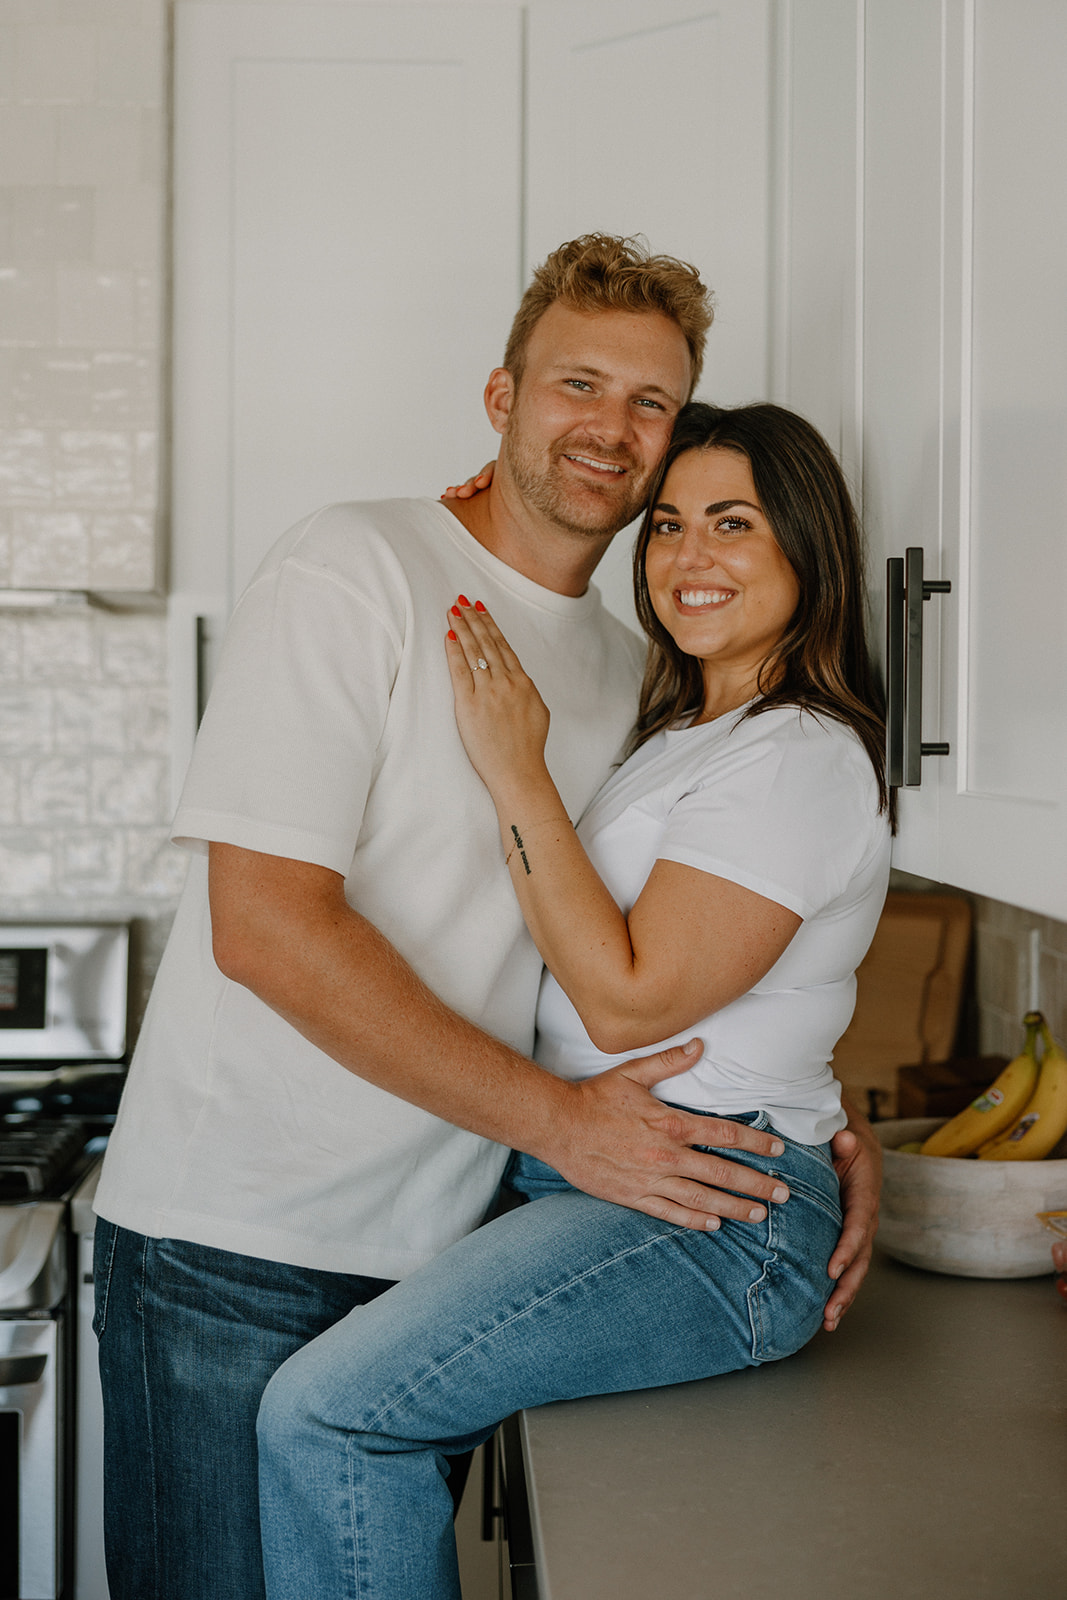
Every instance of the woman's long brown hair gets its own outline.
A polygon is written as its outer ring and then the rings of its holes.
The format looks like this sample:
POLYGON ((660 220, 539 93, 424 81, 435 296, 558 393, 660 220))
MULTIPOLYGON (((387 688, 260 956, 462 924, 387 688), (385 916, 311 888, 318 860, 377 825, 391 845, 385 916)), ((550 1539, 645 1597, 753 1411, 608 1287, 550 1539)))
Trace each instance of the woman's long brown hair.
POLYGON ((858 520, 841 469, 827 443, 813 426, 794 413, 768 403, 726 409, 695 401, 680 411, 633 553, 636 613, 649 639, 649 653, 631 751, 663 728, 700 712, 705 685, 700 660, 683 653, 654 613, 645 576, 645 554, 652 528, 653 511, 669 468, 683 454, 715 448, 732 449, 748 459, 760 504, 799 584, 799 602, 782 639, 759 672, 759 697, 742 714, 746 719, 778 706, 796 706, 831 717, 851 728, 864 746, 876 775, 880 808, 894 821, 895 802, 886 780, 884 698, 867 646, 862 541, 858 520))

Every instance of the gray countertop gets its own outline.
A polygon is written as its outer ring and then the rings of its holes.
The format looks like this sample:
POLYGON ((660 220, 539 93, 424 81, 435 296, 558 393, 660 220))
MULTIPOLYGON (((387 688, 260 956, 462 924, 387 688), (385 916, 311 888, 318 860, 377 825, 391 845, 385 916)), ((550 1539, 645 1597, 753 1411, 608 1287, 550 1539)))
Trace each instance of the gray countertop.
POLYGON ((689 1385, 553 1405, 523 1414, 520 1424, 540 1600, 891 1600, 1061 1600, 1067 1593, 1067 1314, 1048 1277, 1007 1281, 950 1278, 908 1267, 878 1254, 861 1295, 834 1335, 821 1334, 790 1360, 689 1385))

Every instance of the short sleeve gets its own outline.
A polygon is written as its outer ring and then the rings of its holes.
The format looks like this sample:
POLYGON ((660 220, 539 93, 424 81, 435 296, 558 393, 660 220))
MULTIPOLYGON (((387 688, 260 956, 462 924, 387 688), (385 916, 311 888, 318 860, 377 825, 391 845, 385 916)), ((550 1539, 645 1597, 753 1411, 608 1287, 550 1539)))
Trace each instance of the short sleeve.
POLYGON ((381 617, 366 596, 332 572, 291 557, 252 583, 233 615, 172 831, 174 841, 200 849, 211 840, 317 864, 346 875, 351 866, 402 647, 395 620, 381 617))
POLYGON ((773 712, 741 722, 714 761, 671 806, 658 855, 732 881, 782 905, 807 920, 843 894, 867 856, 881 846, 885 820, 878 816, 877 788, 871 763, 856 737, 843 726, 828 725, 810 714, 793 713, 786 725, 773 712))

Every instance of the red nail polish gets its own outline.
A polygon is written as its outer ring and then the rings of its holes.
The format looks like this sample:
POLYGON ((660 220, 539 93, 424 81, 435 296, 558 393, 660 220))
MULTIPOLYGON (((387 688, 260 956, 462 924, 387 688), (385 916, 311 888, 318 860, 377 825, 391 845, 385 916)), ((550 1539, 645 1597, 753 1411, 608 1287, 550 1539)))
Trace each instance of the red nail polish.
POLYGON ((458 601, 461 606, 469 607, 471 603, 462 593, 458 597, 458 601))
POLYGON ((451 609, 451 614, 457 617, 462 616, 458 606, 454 605, 451 609))
POLYGON ((457 636, 454 631, 450 629, 447 634, 447 638, 451 641, 457 641, 457 636))
POLYGON ((485 612, 486 608, 480 600, 475 603, 475 610, 481 612, 485 612))

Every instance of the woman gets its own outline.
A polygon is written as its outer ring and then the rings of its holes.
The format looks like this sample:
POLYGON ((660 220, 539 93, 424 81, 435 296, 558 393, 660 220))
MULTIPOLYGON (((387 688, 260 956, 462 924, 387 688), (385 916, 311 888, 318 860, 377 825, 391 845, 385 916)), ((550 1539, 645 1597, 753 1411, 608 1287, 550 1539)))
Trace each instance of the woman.
POLYGON ((511 1411, 563 1398, 682 1382, 785 1357, 818 1329, 840 1217, 827 1141, 845 1120, 827 1058, 852 1013, 855 969, 873 933, 887 886, 890 832, 878 701, 864 640, 860 540, 846 488, 826 443, 801 419, 770 405, 727 411, 696 404, 682 412, 635 551, 636 604, 651 647, 633 751, 573 830, 543 761, 548 713, 487 611, 456 603, 446 643, 462 737, 495 802, 512 881, 547 968, 540 999, 538 1060, 563 1075, 584 1077, 663 1041, 702 1037, 685 1070, 655 1090, 666 1102, 775 1129, 783 1149, 774 1157, 737 1156, 780 1180, 773 1204, 748 1221, 712 1219, 704 1234, 588 1197, 532 1157, 515 1157, 509 1182, 528 1203, 489 1224, 298 1352, 272 1380, 259 1418, 264 1552, 270 1600, 347 1595, 389 1600, 459 1596, 446 1460, 484 1440, 511 1411))

